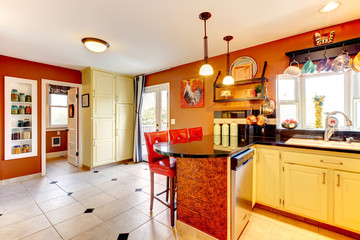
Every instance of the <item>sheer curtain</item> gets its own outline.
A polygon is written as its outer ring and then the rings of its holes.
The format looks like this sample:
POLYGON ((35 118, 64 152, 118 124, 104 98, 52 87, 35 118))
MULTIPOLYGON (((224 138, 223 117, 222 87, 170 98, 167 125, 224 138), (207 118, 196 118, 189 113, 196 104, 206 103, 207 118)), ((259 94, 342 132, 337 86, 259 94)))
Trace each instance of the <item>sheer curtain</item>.
POLYGON ((135 99, 135 119, 134 140, 134 144, 133 161, 136 162, 140 162, 143 160, 142 157, 141 133, 141 113, 142 101, 144 90, 145 85, 146 77, 145 75, 139 75, 141 76, 136 76, 134 79, 135 99))

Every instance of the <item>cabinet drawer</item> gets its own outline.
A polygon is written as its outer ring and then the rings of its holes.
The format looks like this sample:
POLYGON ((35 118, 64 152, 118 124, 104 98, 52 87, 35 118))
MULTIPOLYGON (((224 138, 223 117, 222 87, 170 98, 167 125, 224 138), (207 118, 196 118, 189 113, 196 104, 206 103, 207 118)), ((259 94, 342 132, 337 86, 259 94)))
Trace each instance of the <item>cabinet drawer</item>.
POLYGON ((323 155, 292 152, 283 151, 281 154, 283 159, 285 163, 294 163, 302 165, 306 165, 324 168, 344 170, 354 172, 360 172, 360 159, 353 159, 349 158, 323 155))

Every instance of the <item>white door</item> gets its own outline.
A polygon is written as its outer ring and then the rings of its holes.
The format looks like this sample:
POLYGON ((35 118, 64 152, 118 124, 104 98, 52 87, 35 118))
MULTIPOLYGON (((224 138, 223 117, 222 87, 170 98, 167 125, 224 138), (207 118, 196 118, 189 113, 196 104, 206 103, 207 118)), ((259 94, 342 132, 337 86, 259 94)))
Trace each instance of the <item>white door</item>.
POLYGON ((162 84, 146 87, 143 96, 142 107, 141 111, 142 137, 142 148, 143 160, 147 161, 147 151, 143 134, 145 132, 163 131, 169 129, 169 119, 170 115, 169 106, 169 85, 167 82, 166 84, 162 84))
POLYGON ((73 165, 78 166, 77 147, 77 114, 77 105, 78 101, 77 100, 77 88, 71 88, 68 92, 68 101, 69 113, 70 113, 68 117, 68 156, 67 158, 69 163, 73 165), (73 117, 69 116, 72 115, 73 117))

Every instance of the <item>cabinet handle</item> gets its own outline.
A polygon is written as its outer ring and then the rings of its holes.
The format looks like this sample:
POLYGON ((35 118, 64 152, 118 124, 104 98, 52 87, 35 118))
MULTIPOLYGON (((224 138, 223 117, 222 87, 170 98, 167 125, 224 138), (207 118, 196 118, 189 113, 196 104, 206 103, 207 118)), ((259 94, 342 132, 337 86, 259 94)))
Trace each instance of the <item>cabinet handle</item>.
POLYGON ((319 161, 322 163, 327 163, 332 164, 343 165, 343 163, 341 162, 330 162, 322 160, 319 161))
POLYGON ((93 146, 95 146, 95 139, 93 139, 93 146))
POLYGON ((93 90, 93 97, 95 97, 95 90, 93 90))
POLYGON ((119 99, 118 95, 117 97, 116 95, 116 101, 118 104, 119 99))
POLYGON ((337 186, 340 187, 340 174, 337 174, 338 182, 337 181, 337 186))
POLYGON ((116 129, 116 136, 119 136, 119 131, 120 130, 116 129))
POLYGON ((325 184, 325 180, 326 174, 325 172, 321 173, 323 174, 323 179, 322 183, 325 184))

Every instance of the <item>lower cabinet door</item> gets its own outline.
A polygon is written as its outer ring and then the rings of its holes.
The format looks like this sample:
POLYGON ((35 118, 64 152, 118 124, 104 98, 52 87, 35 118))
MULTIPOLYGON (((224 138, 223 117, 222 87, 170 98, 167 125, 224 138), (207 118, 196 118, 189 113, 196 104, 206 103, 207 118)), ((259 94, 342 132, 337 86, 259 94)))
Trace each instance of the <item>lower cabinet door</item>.
POLYGON ((328 170, 326 169, 290 164, 285 163, 284 176, 284 209, 293 213, 296 213, 305 217, 317 219, 323 221, 328 221, 328 178, 328 170))
POLYGON ((279 208, 280 204, 280 165, 279 152, 278 150, 264 149, 258 149, 257 153, 258 151, 256 162, 256 198, 257 202, 267 205, 272 207, 279 208))
POLYGON ((334 221, 336 225, 360 232, 360 174, 340 171, 335 171, 334 174, 334 207, 335 211, 334 216, 334 221))
POLYGON ((115 119, 93 119, 93 134, 94 140, 93 147, 93 166, 97 166, 115 162, 115 119))
POLYGON ((116 111, 116 161, 126 160, 128 159, 132 159, 133 155, 133 139, 134 129, 133 125, 134 117, 133 104, 117 104, 116 111))

